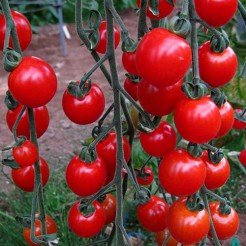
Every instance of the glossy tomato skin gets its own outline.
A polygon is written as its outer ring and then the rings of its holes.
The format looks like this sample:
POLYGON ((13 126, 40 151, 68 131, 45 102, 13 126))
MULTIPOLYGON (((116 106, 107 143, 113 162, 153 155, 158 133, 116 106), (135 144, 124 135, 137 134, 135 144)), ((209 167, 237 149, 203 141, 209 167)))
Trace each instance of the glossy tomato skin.
MULTIPOLYGON (((96 145, 96 149, 98 156, 102 158, 104 161, 106 165, 107 169, 107 178, 105 184, 105 185, 112 181, 115 173, 116 167, 116 154, 117 148, 116 137, 116 133, 114 132, 110 132, 105 138, 96 145)), ((122 137, 123 143, 124 157, 126 162, 130 161, 131 153, 130 146, 126 138, 124 136, 122 137)))
POLYGON ((205 185, 208 189, 212 190, 217 189, 225 184, 228 179, 230 175, 230 166, 228 161, 226 158, 222 158, 222 160, 217 164, 212 163, 209 159, 207 151, 203 151, 203 156, 202 154, 201 158, 204 162, 206 165, 207 173, 205 181, 205 185))
POLYGON ((70 210, 68 216, 68 224, 70 228, 77 236, 85 238, 89 238, 97 235, 101 230, 104 227, 106 218, 105 213, 102 207, 99 202, 95 201, 92 203, 95 209, 95 210, 91 215, 87 216, 83 215, 78 209, 79 205, 80 205, 80 201, 79 201, 73 205, 70 210))
POLYGON ((179 199, 170 206, 169 211, 167 218, 167 226, 172 236, 179 242, 183 244, 194 244, 199 242, 206 236, 208 232, 210 227, 210 223, 209 216, 206 209, 199 211, 190 211, 186 206, 186 199, 179 199))
POLYGON ((122 57, 122 64, 126 71, 132 75, 137 76, 138 76, 138 71, 136 65, 136 52, 123 52, 122 57))
POLYGON ((111 195, 113 194, 110 194, 110 193, 106 195, 106 199, 101 203, 101 205, 105 213, 106 219, 105 224, 109 224, 113 222, 115 220, 116 214, 116 200, 115 196, 111 195))
POLYGON ((237 57, 235 53, 232 48, 229 47, 222 52, 223 53, 217 53, 213 52, 210 48, 210 43, 211 42, 207 41, 199 47, 198 53, 199 63, 200 78, 210 85, 214 87, 220 87, 226 85, 233 78, 236 73, 238 65, 238 62, 237 57))
MULTIPOLYGON (((239 227, 239 217, 236 211, 231 206, 231 213, 228 215, 224 215, 220 212, 219 207, 220 203, 218 201, 214 201, 214 202, 209 203, 209 206, 211 214, 213 225, 214 223, 215 230, 219 240, 225 240, 230 238, 234 235, 235 235, 239 227)), ((209 236, 212 237, 211 231, 209 231, 209 236)))
POLYGON ((99 119, 103 112, 105 107, 105 98, 103 93, 100 87, 92 82, 91 88, 87 94, 83 97, 82 98, 78 98, 72 95, 66 90, 63 95, 62 104, 63 110, 67 117, 73 122, 77 124, 84 125, 90 124, 94 122, 99 119))
POLYGON ((162 157, 175 148, 176 144, 176 134, 174 130, 170 124, 164 121, 162 121, 159 125, 154 131, 150 133, 146 133, 142 132, 140 134, 140 142, 144 150, 144 151, 153 156, 158 157, 162 157))
POLYGON ((152 195, 150 199, 147 203, 142 205, 138 205, 137 209, 137 213, 138 219, 141 225, 147 230, 151 232, 156 232, 164 230, 166 227, 166 220, 169 208, 167 203, 162 199, 156 196, 152 195))
POLYGON ((219 27, 224 25, 231 20, 236 12, 238 3, 237 4, 237 0, 195 0, 194 2, 196 11, 199 17, 213 27, 219 27))
POLYGON ((207 142, 213 139, 219 131, 221 124, 221 118, 220 113, 218 108, 212 100, 208 97, 205 96, 201 98, 194 100, 184 97, 179 101, 175 109, 174 114, 174 120, 177 130, 181 136, 185 139, 194 143, 202 144, 207 142))
POLYGON ((138 91, 139 83, 131 81, 131 79, 130 78, 126 78, 124 82, 124 88, 131 97, 136 101, 138 100, 138 91))
POLYGON ((38 157, 38 152, 37 148, 34 143, 28 140, 27 140, 24 142, 19 146, 17 146, 13 147, 12 152, 14 159, 20 166, 29 166, 34 164, 38 157))
MULTIPOLYGON (((32 31, 31 26, 29 22, 25 16, 17 11, 11 10, 11 14, 15 25, 18 37, 20 44, 21 50, 24 51, 29 45, 31 41, 32 37, 32 31)), ((6 23, 5 18, 3 13, 0 17, 0 50, 3 51, 4 46, 4 42, 6 31, 6 23)), ((13 49, 13 45, 12 38, 10 38, 9 47, 13 49)))
MULTIPOLYGON (((46 215, 45 219, 46 223, 46 228, 47 234, 53 234, 57 233, 58 229, 56 223, 50 216, 46 215)), ((23 235, 24 239, 29 246, 41 246, 41 244, 37 244, 32 242, 31 239, 31 228, 24 228, 23 231, 23 235)), ((42 228, 41 221, 37 219, 35 219, 35 236, 40 236, 42 233, 42 228)))
MULTIPOLYGON (((237 130, 241 130, 245 128, 246 127, 246 123, 243 122, 235 118, 234 121, 233 128, 237 130)), ((234 112, 238 112, 239 113, 243 111, 240 109, 235 109, 234 112)))
POLYGON ((87 163, 79 159, 79 156, 75 156, 69 163, 66 169, 66 181, 68 185, 69 188, 77 195, 82 197, 89 196, 95 193, 101 189, 105 182, 107 174, 107 171, 106 166, 102 158, 97 158, 94 162, 90 163, 87 163))
MULTIPOLYGON (((173 11, 174 7, 175 6, 173 6, 165 0, 159 0, 159 8, 158 6, 159 13, 158 15, 154 15, 151 11, 150 9, 150 5, 148 4, 146 15, 151 19, 155 20, 159 20, 167 16, 173 11)), ((137 0, 137 5, 139 8, 141 4, 141 0, 137 0)), ((176 3, 176 0, 174 0, 174 3, 176 3)))
POLYGON ((184 93, 181 89, 183 82, 182 80, 172 85, 164 87, 157 87, 147 82, 148 81, 141 80, 138 87, 138 99, 143 109, 148 113, 157 116, 162 116, 167 115, 174 111, 175 108, 177 103, 182 97, 184 93))
MULTIPOLYGON (((12 178, 16 186, 23 190, 27 192, 33 192, 34 188, 34 177, 35 179, 34 172, 34 165, 29 166, 23 167, 16 169, 12 169, 11 176, 12 174, 12 178)), ((42 179, 42 186, 44 187, 48 181, 49 177, 49 167, 45 160, 41 157, 40 158, 40 167, 42 179)))
POLYGON ((143 177, 138 175, 138 173, 137 173, 136 177, 137 175, 137 180, 138 184, 142 185, 147 186, 151 184, 154 178, 154 174, 151 168, 147 167, 145 167, 144 170, 145 173, 149 175, 147 177, 147 175, 143 177))
POLYGON ((160 184, 164 189, 167 192, 175 196, 188 196, 197 192, 201 188, 204 183, 206 176, 206 168, 205 164, 201 158, 194 158, 185 150, 180 149, 176 149, 168 153, 162 160, 159 166, 159 172, 158 172, 160 184))
POLYGON ((224 136, 231 130, 234 123, 234 111, 230 103, 228 101, 222 105, 223 106, 219 108, 221 119, 221 125, 219 131, 216 136, 215 138, 219 138, 224 136))
POLYGON ((182 38, 174 34, 163 28, 155 28, 145 35, 140 41, 136 51, 136 62, 139 75, 143 79, 157 87, 166 86, 174 84, 183 78, 187 72, 191 64, 192 55, 191 54, 191 49, 188 43, 182 38))
MULTIPOLYGON (((102 21, 100 26, 99 29, 100 39, 98 44, 96 48, 94 49, 98 52, 102 54, 104 54, 106 53, 107 43, 107 25, 106 21, 102 21)), ((120 42, 120 32, 116 26, 114 26, 114 40, 115 38, 114 45, 115 49, 116 49, 120 42)))
POLYGON ((246 166, 246 150, 245 149, 241 151, 238 158, 239 158, 239 160, 243 166, 246 166))
MULTIPOLYGON (((46 131, 49 125, 49 114, 48 110, 46 106, 40 106, 42 107, 34 108, 34 114, 36 129, 36 133, 38 138, 42 136, 46 131)), ((28 119, 28 115, 27 108, 21 118, 17 127, 17 136, 24 136, 28 139, 30 139, 30 128, 28 119)), ((6 115, 6 119, 8 127, 11 131, 18 116, 23 107, 23 105, 19 105, 18 107, 12 110, 8 110, 6 115)))

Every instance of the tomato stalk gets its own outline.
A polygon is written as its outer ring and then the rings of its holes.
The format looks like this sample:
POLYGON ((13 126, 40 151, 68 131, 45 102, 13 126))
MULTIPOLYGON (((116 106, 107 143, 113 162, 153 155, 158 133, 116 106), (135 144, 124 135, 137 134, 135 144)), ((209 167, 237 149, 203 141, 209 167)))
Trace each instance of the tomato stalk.
POLYGON ((241 1, 242 0, 238 0, 238 9, 240 12, 243 18, 245 23, 246 23, 246 10, 243 5, 241 1))
POLYGON ((139 13, 138 30, 138 40, 140 40, 145 34, 146 33, 149 31, 147 25, 146 20, 146 16, 148 0, 141 0, 140 12, 139 13))
POLYGON ((26 105, 25 107, 24 105, 20 112, 13 126, 12 130, 14 138, 16 143, 18 142, 17 132, 17 128, 21 118, 24 113, 26 109, 26 105))

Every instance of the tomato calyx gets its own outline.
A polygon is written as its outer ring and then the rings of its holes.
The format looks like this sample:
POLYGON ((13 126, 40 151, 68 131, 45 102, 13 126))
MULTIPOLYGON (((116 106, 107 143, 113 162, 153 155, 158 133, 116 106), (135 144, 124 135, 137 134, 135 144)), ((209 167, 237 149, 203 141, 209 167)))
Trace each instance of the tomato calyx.
POLYGON ((186 207, 189 209, 187 210, 194 211, 201 211, 203 210, 205 206, 203 200, 199 197, 200 196, 196 193, 192 195, 187 198, 186 203, 186 207))
POLYGON ((231 208, 229 204, 229 201, 227 201, 227 198, 225 202, 220 202, 219 209, 219 210, 221 213, 221 214, 225 215, 229 215, 231 212, 231 208))
POLYGON ((16 216, 15 219, 18 224, 22 226, 22 228, 30 228, 31 226, 31 217, 29 216, 16 216))
POLYGON ((242 122, 246 123, 246 107, 241 111, 234 111, 234 115, 235 119, 236 119, 242 122))
POLYGON ((214 151, 213 151, 209 149, 208 151, 208 155, 209 159, 212 163, 217 164, 223 159, 224 155, 224 154, 223 150, 219 149, 218 149, 214 151))
POLYGON ((198 158, 202 156, 202 149, 200 145, 195 143, 189 142, 188 147, 187 145, 187 150, 190 155, 195 158, 198 158))
POLYGON ((155 116, 153 120, 149 122, 145 120, 145 118, 141 115, 143 114, 139 113, 139 121, 137 127, 139 131, 146 133, 150 133, 152 132, 157 128, 161 121, 162 116, 155 116))
POLYGON ((125 37, 123 32, 122 34, 122 44, 121 48, 123 52, 135 52, 137 48, 138 44, 138 42, 136 42, 128 36, 128 33, 125 37))
POLYGON ((228 49, 229 43, 229 41, 226 33, 223 32, 220 36, 213 35, 211 38, 210 43, 210 48, 213 52, 218 53, 222 53, 227 47, 228 49))
POLYGON ((19 105, 19 104, 15 98, 14 98, 9 90, 7 90, 6 95, 4 101, 4 102, 6 106, 9 110, 13 110, 17 108, 19 105))
POLYGON ((86 147, 83 147, 79 155, 79 159, 84 162, 88 164, 92 163, 97 159, 97 155, 95 149, 90 149, 86 147))
POLYGON ((159 0, 149 0, 149 9, 151 13, 155 16, 158 16, 159 14, 159 0))
POLYGON ((6 48, 3 53, 4 55, 3 62, 3 66, 6 72, 10 72, 14 70, 19 64, 21 62, 22 58, 21 54, 10 48, 6 48))
POLYGON ((186 17, 179 13, 178 15, 173 17, 170 21, 170 25, 169 30, 173 33, 179 36, 184 38, 188 36, 191 30, 191 25, 189 21, 186 17))
POLYGON ((190 82, 183 83, 181 87, 182 91, 191 99, 196 100, 194 99, 199 99, 206 95, 207 93, 207 89, 206 85, 202 83, 199 81, 194 81, 194 83, 190 82))
POLYGON ((71 81, 68 86, 67 89, 69 93, 70 94, 75 97, 78 98, 82 98, 90 91, 91 87, 91 80, 87 80, 89 81, 82 83, 82 85, 78 82, 80 81, 71 81))
POLYGON ((150 199, 151 198, 151 194, 149 190, 150 189, 144 188, 146 187, 141 187, 139 191, 135 193, 134 197, 137 204, 140 205, 140 204, 143 205, 147 203, 150 199))
POLYGON ((81 199, 80 204, 78 208, 79 211, 86 217, 88 217, 93 214, 96 210, 93 204, 88 202, 90 202, 90 200, 86 198, 83 199, 81 199))
POLYGON ((135 83, 139 83, 141 81, 141 77, 133 75, 129 73, 126 73, 125 76, 131 80, 131 82, 135 83))
POLYGON ((224 105, 222 104, 225 104, 227 100, 227 98, 224 92, 222 92, 219 90, 214 92, 212 90, 211 93, 211 98, 218 107, 220 108, 224 105))

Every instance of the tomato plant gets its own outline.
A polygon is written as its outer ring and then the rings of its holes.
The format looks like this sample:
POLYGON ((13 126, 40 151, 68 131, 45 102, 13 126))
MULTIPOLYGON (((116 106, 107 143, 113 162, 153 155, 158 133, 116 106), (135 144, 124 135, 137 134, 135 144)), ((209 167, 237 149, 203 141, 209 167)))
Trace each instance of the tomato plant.
MULTIPOLYGON (((241 130, 245 128, 246 127, 246 123, 243 122, 235 118, 234 121, 233 128, 237 130, 241 130)), ((241 109, 236 109, 235 108, 234 113, 236 112, 241 113, 242 112, 241 109)))
POLYGON ((136 172, 137 182, 141 185, 150 185, 152 182, 154 178, 154 174, 151 168, 147 167, 145 167, 143 172, 142 174, 140 170, 137 170, 136 172))
POLYGON ((136 101, 138 100, 138 91, 139 83, 137 82, 132 81, 130 78, 126 78, 124 82, 124 88, 131 97, 136 101))
POLYGON ((123 52, 122 55, 122 64, 126 71, 132 75, 138 76, 136 75, 138 75, 138 71, 136 65, 136 52, 123 52))
POLYGON ((114 195, 113 197, 113 195, 109 193, 110 194, 106 194, 106 197, 101 204, 102 207, 105 213, 106 219, 105 224, 108 224, 114 222, 116 215, 116 199, 114 195))
POLYGON ((238 157, 240 162, 241 162, 242 165, 246 166, 246 150, 245 149, 241 151, 238 157))
MULTIPOLYGON (((31 26, 29 22, 25 16, 19 12, 12 10, 11 9, 11 13, 16 29, 20 44, 21 50, 24 51, 29 45, 31 41, 32 37, 32 31, 31 26)), ((4 14, 1 14, 0 17, 0 50, 2 50, 3 52, 5 36, 6 32, 6 22, 4 14)), ((13 45, 12 38, 10 38, 9 45, 9 47, 13 48, 13 45)))

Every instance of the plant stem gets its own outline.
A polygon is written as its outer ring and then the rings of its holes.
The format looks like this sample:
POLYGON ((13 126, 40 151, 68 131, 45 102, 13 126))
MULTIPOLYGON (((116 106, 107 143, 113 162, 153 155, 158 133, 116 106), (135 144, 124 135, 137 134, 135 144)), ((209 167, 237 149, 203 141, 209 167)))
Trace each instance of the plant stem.
POLYGON ((15 142, 17 143, 18 142, 17 131, 16 133, 17 129, 17 128, 21 118, 25 111, 27 107, 25 106, 23 106, 13 126, 12 130, 15 142))
POLYGON ((223 203, 226 203, 227 201, 227 200, 221 197, 213 192, 209 190, 205 187, 203 187, 203 192, 206 192, 206 194, 210 195, 210 196, 215 198, 217 200, 223 203))
POLYGON ((245 23, 246 25, 246 10, 243 5, 241 1, 242 0, 238 0, 238 9, 240 12, 245 23))
POLYGON ((147 26, 146 19, 147 3, 149 2, 146 0, 141 0, 141 4, 140 9, 138 25, 138 40, 140 40, 145 34, 146 33, 149 31, 147 26))

